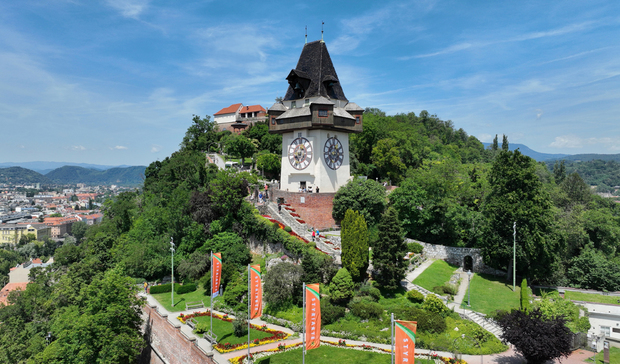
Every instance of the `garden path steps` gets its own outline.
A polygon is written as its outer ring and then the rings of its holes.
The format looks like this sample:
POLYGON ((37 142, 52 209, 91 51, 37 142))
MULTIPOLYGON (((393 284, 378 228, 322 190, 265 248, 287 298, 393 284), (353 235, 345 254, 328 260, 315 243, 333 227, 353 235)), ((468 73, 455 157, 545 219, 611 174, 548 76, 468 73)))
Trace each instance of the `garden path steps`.
MULTIPOLYGON (((299 223, 296 218, 292 216, 290 212, 283 205, 280 214, 276 203, 267 202, 268 211, 270 212, 270 216, 287 226, 291 227, 292 231, 311 242, 313 233, 309 232, 310 227, 306 224, 299 223)), ((334 246, 326 243, 326 239, 317 237, 316 236, 315 241, 317 248, 333 257, 336 264, 340 266, 341 262, 340 257, 342 251, 333 249, 334 246)))
MULTIPOLYGON (((460 275, 461 281, 458 292, 454 299, 454 302, 447 302, 446 298, 439 296, 438 297, 445 301, 448 307, 459 313, 462 317, 474 322, 501 340, 502 330, 497 324, 486 318, 486 315, 470 310, 461 308, 461 304, 466 297, 469 284, 467 273, 461 271, 460 275)), ((412 281, 416 278, 436 260, 428 259, 418 267, 407 274, 405 280, 401 281, 401 285, 408 290, 417 290, 425 296, 434 293, 422 287, 412 283, 412 281)))

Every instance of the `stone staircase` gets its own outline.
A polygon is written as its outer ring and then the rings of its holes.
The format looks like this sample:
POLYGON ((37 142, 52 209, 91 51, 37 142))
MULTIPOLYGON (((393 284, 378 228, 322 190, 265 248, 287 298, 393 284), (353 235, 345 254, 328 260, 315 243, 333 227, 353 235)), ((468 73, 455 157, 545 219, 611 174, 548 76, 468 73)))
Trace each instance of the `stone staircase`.
POLYGON ((483 328, 488 331, 501 340, 502 330, 499 326, 490 320, 486 318, 486 315, 478 312, 467 310, 463 310, 460 314, 466 318, 474 322, 483 328))
MULTIPOLYGON (((280 213, 278 210, 277 203, 268 202, 267 207, 270 216, 287 226, 291 227, 292 231, 311 242, 312 240, 312 234, 308 225, 300 223, 283 205, 280 213)), ((341 251, 339 242, 330 244, 326 243, 326 239, 315 237, 315 241, 316 247, 333 257, 334 261, 337 265, 341 265, 341 257, 340 259, 341 251), (333 249, 337 247, 338 249, 333 249)))

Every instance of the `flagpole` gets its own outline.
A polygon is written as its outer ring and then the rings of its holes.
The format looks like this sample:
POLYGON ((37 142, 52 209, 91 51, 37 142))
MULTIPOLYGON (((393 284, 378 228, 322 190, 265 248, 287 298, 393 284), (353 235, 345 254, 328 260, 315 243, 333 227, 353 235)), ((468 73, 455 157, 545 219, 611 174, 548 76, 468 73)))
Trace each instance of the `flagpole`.
POLYGON ((391 313, 391 364, 394 364, 394 313, 391 313))
POLYGON ((210 331, 212 335, 213 333, 212 323, 213 309, 213 299, 214 301, 213 292, 213 285, 214 273, 213 254, 211 250, 211 290, 210 309, 210 331))
POLYGON ((302 340, 303 346, 302 353, 303 351, 302 358, 302 364, 305 364, 305 354, 306 350, 305 335, 305 319, 306 319, 305 315, 305 311, 306 291, 306 286, 304 281, 302 288, 303 288, 303 301, 302 305, 303 309, 302 317, 303 315, 302 324, 302 340))
POLYGON ((251 279, 250 268, 250 264, 248 264, 248 358, 247 362, 251 364, 250 357, 250 325, 251 311, 250 313, 251 307, 251 279))

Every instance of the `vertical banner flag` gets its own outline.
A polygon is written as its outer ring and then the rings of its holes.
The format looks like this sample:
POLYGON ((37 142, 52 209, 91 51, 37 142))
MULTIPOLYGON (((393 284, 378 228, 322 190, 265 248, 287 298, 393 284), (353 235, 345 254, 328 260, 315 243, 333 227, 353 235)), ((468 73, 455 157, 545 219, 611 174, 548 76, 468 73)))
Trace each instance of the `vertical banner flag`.
POLYGON ((417 322, 411 321, 403 321, 395 320, 395 364, 414 363, 415 338, 416 334, 417 322))
POLYGON ((220 290, 220 285, 222 265, 222 260, 221 253, 214 253, 212 260, 212 270, 213 274, 212 279, 212 287, 211 298, 213 299, 220 294, 219 288, 220 290))
POLYGON ((306 303, 305 301, 306 313, 305 331, 306 337, 306 350, 317 348, 320 346, 321 317, 320 306, 319 283, 311 284, 306 285, 306 303))
POLYGON ((261 278, 260 265, 251 265, 250 268, 251 290, 251 319, 259 318, 262 314, 262 285, 261 278))

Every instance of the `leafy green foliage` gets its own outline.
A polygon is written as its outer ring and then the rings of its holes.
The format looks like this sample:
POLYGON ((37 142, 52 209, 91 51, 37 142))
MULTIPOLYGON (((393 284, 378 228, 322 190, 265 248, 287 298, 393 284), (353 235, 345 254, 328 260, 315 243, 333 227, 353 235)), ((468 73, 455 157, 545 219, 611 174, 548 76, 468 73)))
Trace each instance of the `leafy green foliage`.
POLYGON ((407 248, 402 231, 396 210, 390 206, 382 216, 379 226, 379 238, 373 250, 373 265, 377 273, 375 279, 382 286, 387 289, 395 289, 399 287, 401 280, 405 277, 406 263, 404 259, 407 248))
POLYGON ((175 285, 175 293, 179 294, 183 294, 196 291, 197 289, 197 285, 193 283, 188 283, 190 284, 179 285, 175 285))
POLYGON ((586 309, 581 308, 587 313, 580 318, 580 307, 571 301, 567 299, 562 298, 557 291, 551 291, 553 292, 543 293, 542 299, 534 302, 534 307, 540 310, 547 319, 553 319, 557 317, 561 317, 565 319, 566 326, 574 333, 582 332, 586 333, 590 328, 590 324, 586 309))
POLYGON ((524 278, 521 283, 520 300, 521 310, 525 311, 529 310, 530 306, 530 299, 529 290, 527 284, 527 279, 524 278))
POLYGON ((330 285, 330 292, 332 301, 338 303, 345 303, 353 297, 354 291, 354 287, 353 282, 351 276, 346 268, 341 268, 338 272, 333 278, 330 285))
POLYGON ((336 194, 333 201, 333 209, 332 216, 337 221, 341 221, 345 218, 346 211, 350 209, 359 212, 364 218, 368 225, 372 225, 376 223, 376 217, 383 213, 386 205, 385 189, 381 184, 371 180, 364 180, 355 178, 339 189, 336 194))
POLYGON ((408 250, 408 251, 416 254, 420 254, 422 253, 424 248, 423 247, 421 244, 415 242, 411 242, 407 244, 408 250))
POLYGON ((429 293, 425 298, 423 304, 423 309, 432 312, 443 315, 448 312, 448 307, 444 304, 442 300, 435 295, 429 293))
POLYGON ((249 139, 242 135, 237 135, 229 138, 226 143, 226 153, 243 159, 251 157, 256 151, 256 147, 249 139))
POLYGON ((265 173, 268 178, 275 178, 279 175, 281 167, 281 156, 277 154, 267 153, 262 153, 257 156, 256 161, 256 165, 257 169, 265 173))
POLYGON ((301 302, 302 286, 301 278, 303 271, 301 267, 287 262, 283 262, 277 264, 265 273, 264 284, 263 288, 265 296, 265 302, 269 305, 275 307, 282 307, 291 304, 296 304, 301 302))
POLYGON ((367 276, 366 271, 368 267, 369 260, 368 251, 368 231, 365 219, 359 212, 348 209, 341 224, 341 247, 342 251, 341 258, 343 267, 349 271, 353 280, 358 282, 364 280, 367 276))
POLYGON ((340 318, 345 316, 345 307, 334 305, 331 304, 329 300, 323 299, 321 301, 321 321, 322 325, 327 325, 331 324, 335 322, 340 318))
POLYGON ((416 290, 410 290, 412 291, 408 291, 406 295, 407 299, 413 303, 423 303, 424 299, 424 298, 423 294, 416 290))
POLYGON ((376 319, 380 318, 383 314, 383 307, 379 304, 374 302, 361 301, 355 302, 350 305, 351 310, 352 314, 362 319, 376 319))
POLYGON ((608 256, 599 251, 595 250, 592 246, 588 246, 581 254, 573 258, 567 272, 567 278, 576 285, 581 288, 600 289, 604 289, 610 291, 615 291, 620 290, 620 267, 617 262, 610 260, 608 256))
POLYGON ((417 326, 418 332, 441 333, 445 331, 447 327, 445 319, 438 313, 424 310, 417 308, 399 308, 394 310, 395 317, 400 320, 417 321, 417 326))
POLYGON ((88 225, 83 221, 79 221, 74 223, 73 222, 71 229, 71 233, 75 238, 78 244, 79 244, 84 236, 85 236, 88 225))

